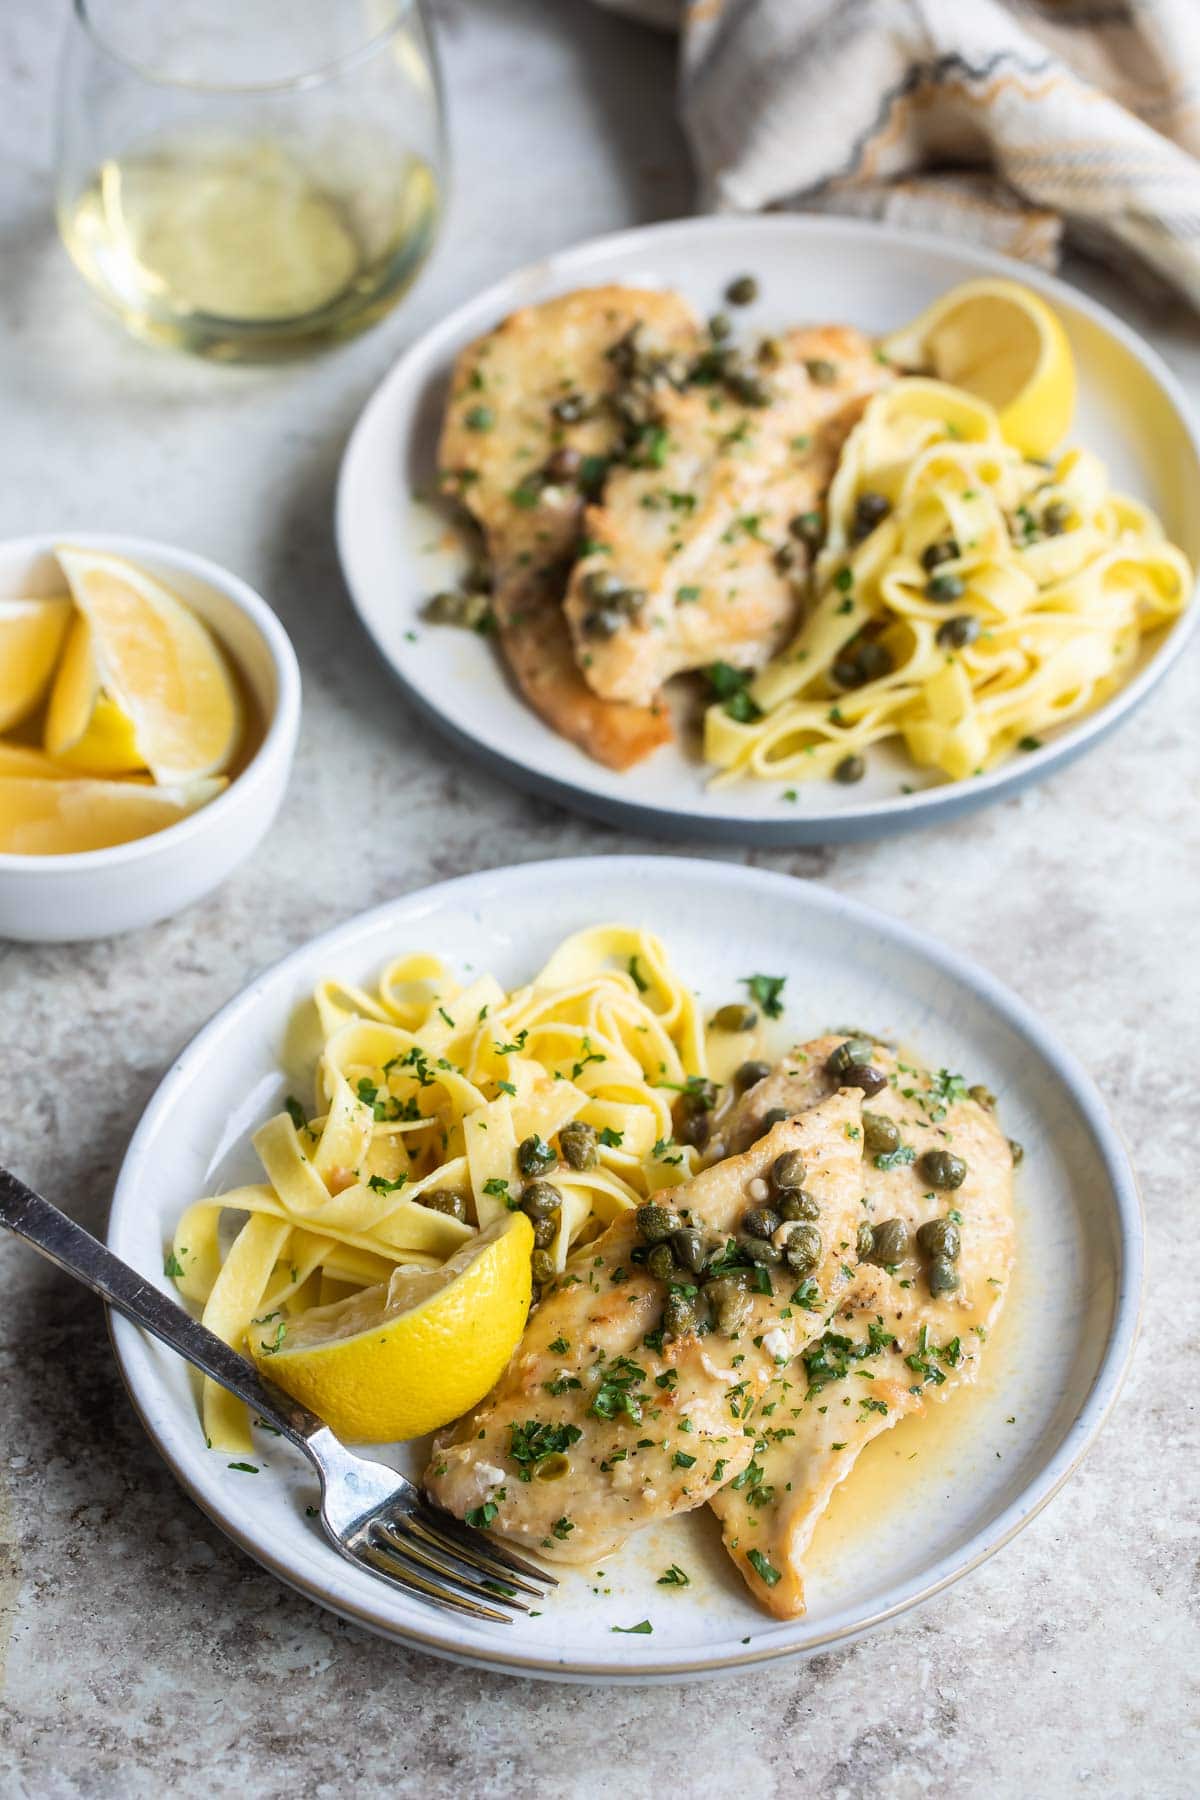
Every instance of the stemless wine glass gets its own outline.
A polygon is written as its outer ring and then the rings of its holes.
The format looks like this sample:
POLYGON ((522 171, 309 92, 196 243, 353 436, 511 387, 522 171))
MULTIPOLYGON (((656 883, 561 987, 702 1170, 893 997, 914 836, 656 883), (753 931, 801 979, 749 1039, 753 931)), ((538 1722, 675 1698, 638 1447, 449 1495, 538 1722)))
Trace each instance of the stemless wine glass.
POLYGON ((440 86, 433 44, 417 0, 74 0, 59 93, 57 211, 64 243, 81 272, 135 334, 218 358, 258 358, 292 352, 359 329, 386 311, 410 284, 433 244, 445 163, 440 86))

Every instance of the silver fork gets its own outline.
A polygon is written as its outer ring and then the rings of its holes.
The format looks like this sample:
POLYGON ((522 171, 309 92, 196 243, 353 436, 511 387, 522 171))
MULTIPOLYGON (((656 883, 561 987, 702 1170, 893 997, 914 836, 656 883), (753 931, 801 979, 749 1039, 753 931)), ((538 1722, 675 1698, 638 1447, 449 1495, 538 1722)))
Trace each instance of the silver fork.
POLYGON ((430 1503, 417 1487, 393 1469, 350 1453, 322 1420, 260 1375, 255 1367, 54 1206, 7 1171, 0 1168, 0 1222, 127 1317, 248 1403, 255 1415, 305 1453, 317 1470, 321 1484, 320 1520, 332 1542, 344 1556, 412 1596, 479 1619, 509 1624, 511 1611, 530 1612, 519 1594, 541 1601, 556 1579, 430 1503))

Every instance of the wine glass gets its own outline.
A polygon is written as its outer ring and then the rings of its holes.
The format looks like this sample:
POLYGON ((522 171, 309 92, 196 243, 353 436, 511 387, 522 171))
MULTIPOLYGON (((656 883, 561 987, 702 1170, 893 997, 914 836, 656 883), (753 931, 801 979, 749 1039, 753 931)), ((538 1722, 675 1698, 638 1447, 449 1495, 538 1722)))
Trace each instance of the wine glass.
POLYGON ((290 353, 354 332, 381 316, 408 287, 430 251, 439 221, 445 161, 441 91, 435 52, 420 0, 124 0, 75 0, 61 70, 58 111, 57 216, 66 249, 93 287, 140 337, 218 358, 251 359, 290 353))

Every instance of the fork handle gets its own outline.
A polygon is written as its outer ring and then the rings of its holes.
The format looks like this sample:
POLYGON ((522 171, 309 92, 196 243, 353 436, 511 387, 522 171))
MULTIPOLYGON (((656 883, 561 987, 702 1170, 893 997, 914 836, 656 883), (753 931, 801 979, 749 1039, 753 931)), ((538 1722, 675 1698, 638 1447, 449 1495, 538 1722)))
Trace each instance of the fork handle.
POLYGON ((0 1223, 21 1237, 46 1258, 94 1292, 137 1325, 153 1334, 207 1375, 243 1399, 266 1422, 303 1450, 309 1451, 309 1440, 325 1423, 260 1375, 251 1363, 115 1255, 87 1231, 8 1171, 0 1168, 0 1223))

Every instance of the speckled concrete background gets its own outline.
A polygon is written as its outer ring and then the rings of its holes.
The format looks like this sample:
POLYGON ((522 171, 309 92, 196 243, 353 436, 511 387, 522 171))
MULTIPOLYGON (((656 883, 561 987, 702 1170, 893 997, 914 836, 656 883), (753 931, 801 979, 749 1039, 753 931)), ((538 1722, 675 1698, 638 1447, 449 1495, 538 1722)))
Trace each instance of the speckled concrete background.
MULTIPOLYGON (((21 1247, 0 1242, 0 1789, 4 1800, 246 1793, 256 1796, 629 1795, 904 1797, 930 1794, 1184 1796, 1200 1791, 1198 1578, 1200 1306, 1182 1258, 1195 1234, 1200 666, 1194 656, 1129 728, 1046 788, 961 824, 883 845, 757 859, 891 910, 989 964, 1034 1004, 1094 1071, 1135 1152, 1151 1230, 1145 1335, 1118 1412, 1082 1472, 1022 1537, 971 1579, 889 1630, 804 1666, 711 1687, 603 1695, 463 1672, 375 1641, 287 1592, 237 1553, 183 1498, 142 1436, 117 1381, 98 1307, 21 1247)), ((429 880, 516 858, 648 847, 521 798, 451 757, 407 716, 350 614, 335 566, 331 488, 344 437, 366 395, 404 343, 453 303, 516 262, 598 230, 687 210, 687 163, 671 122, 668 46, 576 0, 443 0, 438 8, 455 116, 458 180, 444 245, 411 303, 369 337, 305 368, 224 373, 142 351, 96 314, 50 234, 48 169, 53 58, 66 7, 16 0, 4 9, 0 246, 4 415, 0 533, 86 526, 157 534, 217 557, 267 593, 292 633, 304 666, 307 710, 296 776, 282 818, 261 854, 213 900, 138 938, 85 948, 0 947, 1 1157, 98 1231, 127 1136, 165 1066, 198 1025, 257 970, 329 923, 429 880)), ((1193 324, 1138 316, 1200 401, 1200 340, 1193 324)))

